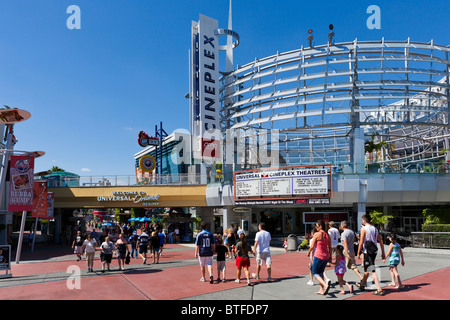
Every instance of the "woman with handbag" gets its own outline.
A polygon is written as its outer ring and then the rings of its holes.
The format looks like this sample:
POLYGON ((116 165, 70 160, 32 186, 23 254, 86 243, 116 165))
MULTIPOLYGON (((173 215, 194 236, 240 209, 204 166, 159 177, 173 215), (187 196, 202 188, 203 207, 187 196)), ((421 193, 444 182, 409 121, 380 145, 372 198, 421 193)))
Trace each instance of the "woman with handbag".
POLYGON ((313 262, 312 271, 314 277, 320 284, 320 290, 315 293, 322 295, 327 295, 330 288, 330 282, 326 283, 324 279, 324 272, 327 264, 330 258, 331 250, 331 239, 326 229, 325 222, 322 220, 318 220, 315 227, 317 231, 314 235, 310 248, 308 252, 308 258, 314 249, 314 258, 313 262))
POLYGON ((119 270, 124 270, 125 262, 127 256, 127 252, 129 255, 129 250, 127 241, 124 239, 124 235, 122 232, 119 236, 119 239, 117 240, 115 246, 116 244, 118 258, 119 270))

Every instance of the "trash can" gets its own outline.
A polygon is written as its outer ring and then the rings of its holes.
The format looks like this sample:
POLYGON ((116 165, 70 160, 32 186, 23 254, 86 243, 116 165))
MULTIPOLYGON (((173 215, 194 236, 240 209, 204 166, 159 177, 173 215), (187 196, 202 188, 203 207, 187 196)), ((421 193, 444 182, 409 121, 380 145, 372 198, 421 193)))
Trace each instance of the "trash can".
POLYGON ((298 240, 297 235, 293 234, 292 234, 288 236, 287 241, 288 242, 287 246, 287 250, 290 251, 297 251, 298 249, 298 240))

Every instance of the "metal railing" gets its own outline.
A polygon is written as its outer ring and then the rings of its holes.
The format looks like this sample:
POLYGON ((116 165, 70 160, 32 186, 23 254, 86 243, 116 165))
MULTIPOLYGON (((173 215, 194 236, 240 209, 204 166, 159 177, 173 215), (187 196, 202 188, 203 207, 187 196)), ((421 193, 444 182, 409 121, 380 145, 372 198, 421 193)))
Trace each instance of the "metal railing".
POLYGON ((441 249, 450 249, 450 232, 411 232, 411 244, 413 247, 417 247, 441 249))
POLYGON ((141 177, 121 175, 113 175, 70 177, 63 177, 60 181, 50 180, 48 185, 50 188, 59 187, 104 187, 127 186, 137 186, 160 185, 194 185, 213 183, 219 180, 216 177, 197 174, 164 174, 160 175, 152 175, 149 177, 141 177))
MULTIPOLYGON (((234 173, 226 171, 219 175, 212 171, 209 175, 188 173, 174 174, 167 174, 146 176, 114 175, 91 176, 71 177, 62 177, 60 181, 53 180, 49 181, 49 187, 102 187, 125 186, 171 185, 218 184, 223 183, 228 184, 232 184, 234 180, 234 173)), ((361 164, 364 170, 361 174, 446 174, 450 173, 450 164, 429 163, 423 162, 414 165, 410 164, 408 166, 396 165, 390 166, 386 165, 372 166, 375 164, 361 164)), ((332 166, 332 174, 337 175, 350 176, 355 175, 354 170, 357 164, 353 165, 349 163, 347 164, 341 164, 332 166)), ((257 167, 246 167, 241 170, 246 170, 257 169, 257 167)))

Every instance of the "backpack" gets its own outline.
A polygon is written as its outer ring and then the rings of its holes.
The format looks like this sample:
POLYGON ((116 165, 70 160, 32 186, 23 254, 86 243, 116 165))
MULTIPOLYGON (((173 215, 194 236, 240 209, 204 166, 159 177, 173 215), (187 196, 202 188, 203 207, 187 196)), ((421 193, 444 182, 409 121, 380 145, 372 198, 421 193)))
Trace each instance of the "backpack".
POLYGON ((378 251, 378 247, 377 246, 373 241, 370 240, 365 242, 365 246, 367 253, 367 254, 372 255, 376 255, 377 251, 378 251))

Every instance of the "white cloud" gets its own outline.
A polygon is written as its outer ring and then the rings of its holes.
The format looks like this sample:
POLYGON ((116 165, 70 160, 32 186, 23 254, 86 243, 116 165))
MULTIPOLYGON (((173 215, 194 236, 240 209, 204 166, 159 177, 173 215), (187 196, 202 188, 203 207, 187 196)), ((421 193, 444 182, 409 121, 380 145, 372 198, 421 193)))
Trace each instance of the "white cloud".
POLYGON ((82 168, 81 171, 84 172, 89 172, 92 170, 88 168, 82 168))

